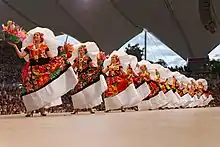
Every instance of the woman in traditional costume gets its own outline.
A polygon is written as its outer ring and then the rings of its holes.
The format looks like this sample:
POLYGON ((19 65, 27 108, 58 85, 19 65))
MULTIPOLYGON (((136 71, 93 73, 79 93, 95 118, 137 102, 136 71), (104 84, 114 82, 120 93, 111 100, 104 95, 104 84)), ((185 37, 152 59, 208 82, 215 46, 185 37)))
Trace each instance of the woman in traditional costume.
POLYGON ((172 76, 171 80, 169 82, 170 87, 173 93, 176 95, 177 99, 176 106, 179 107, 181 106, 180 101, 181 96, 178 94, 179 83, 178 83, 176 78, 174 77, 176 76, 172 76))
POLYGON ((142 61, 138 63, 140 68, 140 72, 138 73, 139 77, 139 83, 147 82, 145 83, 147 83, 150 90, 150 94, 146 95, 146 96, 143 100, 139 106, 140 111, 141 110, 145 110, 147 109, 149 110, 161 108, 164 104, 161 103, 161 100, 164 99, 164 95, 161 90, 160 86, 156 80, 160 80, 156 78, 155 82, 154 80, 151 79, 151 73, 148 71, 147 64, 150 68, 151 64, 144 63, 147 61, 142 61))
POLYGON ((65 53, 61 56, 57 56, 57 50, 58 44, 52 31, 45 28, 40 28, 38 27, 28 32, 27 38, 23 41, 23 47, 21 52, 18 48, 17 45, 10 42, 9 43, 14 47, 17 54, 20 58, 24 58, 28 61, 22 73, 22 97, 28 113, 27 113, 26 117, 34 116, 33 115, 34 110, 40 109, 41 115, 46 116, 44 109, 46 107, 58 105, 62 104, 60 97, 66 93, 74 87, 77 83, 77 79, 75 74, 69 62, 65 53))
MULTIPOLYGON (((103 64, 104 62, 107 58, 105 54, 105 52, 101 51, 100 51, 97 56, 97 64, 100 70, 100 73, 102 73, 103 68, 103 64)), ((104 97, 102 92, 102 102, 100 106, 96 107, 96 110, 100 111, 105 110, 104 97)), ((105 76, 105 74, 102 75, 105 76)))
POLYGON ((177 80, 174 75, 173 77, 172 75, 172 81, 171 88, 174 93, 178 91, 177 90, 179 87, 177 80))
MULTIPOLYGON (((136 81, 137 76, 130 65, 130 63, 127 68, 127 77, 125 78, 127 78, 129 82, 133 83, 136 89, 137 83, 137 79, 136 81)), ((136 111, 138 111, 138 106, 133 106, 132 108, 136 111)))
POLYGON ((189 95, 191 96, 192 104, 190 104, 190 107, 199 107, 200 106, 202 102, 201 101, 197 95, 197 87, 196 82, 193 78, 189 78, 190 83, 189 81, 187 88, 188 86, 189 95))
POLYGON ((162 108, 168 108, 169 104, 172 100, 172 97, 170 96, 167 97, 166 95, 169 90, 169 88, 163 84, 166 84, 164 83, 164 79, 166 79, 166 77, 161 77, 161 75, 159 71, 158 72, 158 67, 160 71, 164 70, 164 69, 161 65, 157 65, 155 66, 159 66, 154 69, 155 73, 154 71, 154 81, 157 82, 160 87, 161 92, 163 92, 163 95, 161 95, 159 102, 162 106, 163 104, 162 108))
POLYGON ((211 100, 212 102, 213 98, 209 91, 207 90, 208 88, 208 84, 206 80, 204 79, 199 79, 196 81, 197 85, 197 96, 200 97, 198 98, 202 100, 200 106, 202 107, 207 106, 210 102, 211 100))
POLYGON ((78 113, 80 109, 87 109, 89 110, 91 114, 95 113, 92 108, 101 104, 102 102, 102 94, 107 88, 106 82, 103 75, 101 75, 101 73, 100 69, 97 65, 97 55, 99 51, 99 50, 96 44, 92 42, 87 42, 89 43, 80 44, 79 47, 75 47, 76 49, 75 55, 76 57, 73 63, 72 67, 77 70, 78 78, 78 82, 74 89, 73 89, 71 93, 72 95, 72 100, 75 111, 71 114, 76 114, 78 113))
POLYGON ((179 103, 178 103, 181 108, 184 108, 188 106, 191 102, 191 98, 189 94, 188 93, 186 84, 188 80, 188 78, 187 77, 183 75, 178 72, 174 72, 173 75, 173 80, 172 89, 176 91, 175 94, 179 100, 179 103))
POLYGON ((130 107, 133 107, 135 111, 138 111, 138 104, 145 98, 150 94, 150 90, 147 83, 146 82, 142 82, 139 80, 139 76, 138 75, 133 69, 135 67, 131 68, 133 67, 129 64, 127 68, 128 81, 129 79, 134 85, 139 95, 138 98, 132 100, 131 105, 130 103, 130 107))
POLYGON ((167 106, 167 108, 178 108, 179 106, 178 104, 179 100, 175 94, 173 92, 168 81, 168 79, 164 80, 166 81, 160 83, 160 85, 161 89, 169 101, 170 98, 170 101, 167 106))
POLYGON ((131 80, 128 80, 126 72, 125 72, 121 63, 121 58, 128 58, 128 56, 125 52, 115 51, 110 55, 109 59, 105 60, 104 65, 103 74, 104 72, 107 76, 106 75, 106 80, 108 88, 104 93, 104 97, 106 110, 105 112, 110 112, 111 110, 120 109, 121 109, 122 112, 126 112, 125 111, 124 107, 128 106, 131 104, 132 100, 139 96, 131 80))
MULTIPOLYGON (((185 79, 178 78, 178 81, 176 78, 177 82, 176 80, 177 85, 176 89, 176 93, 175 93, 179 100, 179 105, 182 109, 183 108, 189 107, 188 106, 192 101, 191 97, 188 92, 188 90, 185 79)), ((186 78, 185 75, 184 78, 186 78)))

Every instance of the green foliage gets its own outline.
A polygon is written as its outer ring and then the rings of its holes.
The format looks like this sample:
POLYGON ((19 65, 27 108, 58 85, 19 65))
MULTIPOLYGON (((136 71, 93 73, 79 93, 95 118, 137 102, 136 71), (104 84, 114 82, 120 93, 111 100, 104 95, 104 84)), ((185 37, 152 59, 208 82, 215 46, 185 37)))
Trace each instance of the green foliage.
POLYGON ((167 67, 169 65, 162 59, 160 59, 156 62, 154 62, 163 66, 163 67, 167 67))
POLYGON ((220 75, 220 60, 219 59, 217 60, 211 60, 210 63, 210 67, 212 72, 217 74, 220 75))
POLYGON ((128 44, 129 45, 125 48, 125 52, 130 55, 133 55, 137 57, 138 61, 141 61, 143 58, 144 53, 143 49, 140 48, 139 44, 132 45, 128 44))
POLYGON ((59 69, 57 70, 51 74, 50 79, 51 80, 55 79, 61 72, 61 69, 59 69))

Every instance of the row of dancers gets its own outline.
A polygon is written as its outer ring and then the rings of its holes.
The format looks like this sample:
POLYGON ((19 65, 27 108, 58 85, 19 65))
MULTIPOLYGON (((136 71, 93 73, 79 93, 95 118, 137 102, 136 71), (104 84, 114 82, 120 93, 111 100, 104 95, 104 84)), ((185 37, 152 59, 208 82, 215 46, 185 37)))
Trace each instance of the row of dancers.
POLYGON ((211 94, 207 91, 208 85, 207 81, 203 79, 194 80, 193 78, 189 78, 177 72, 172 72, 168 69, 158 64, 152 64, 145 60, 138 62, 136 57, 120 51, 114 51, 107 57, 99 49, 95 42, 80 43, 76 45, 66 44, 65 42, 63 46, 58 46, 58 41, 52 31, 46 28, 38 27, 29 31, 22 43, 22 47, 20 50, 15 43, 7 42, 14 47, 17 54, 20 58, 23 58, 27 61, 22 70, 22 85, 20 85, 23 101, 27 110, 27 117, 32 117, 35 110, 39 110, 42 116, 46 116, 45 109, 62 104, 61 96, 69 92, 70 93, 74 108, 73 114, 77 114, 79 110, 87 108, 91 114, 95 113, 92 108, 101 104, 104 97, 105 108, 105 112, 108 112, 120 109, 123 113, 128 108, 135 108, 135 110, 151 110, 167 108, 191 107, 206 106, 213 99, 211 94), (60 51, 58 55, 58 47, 60 51))

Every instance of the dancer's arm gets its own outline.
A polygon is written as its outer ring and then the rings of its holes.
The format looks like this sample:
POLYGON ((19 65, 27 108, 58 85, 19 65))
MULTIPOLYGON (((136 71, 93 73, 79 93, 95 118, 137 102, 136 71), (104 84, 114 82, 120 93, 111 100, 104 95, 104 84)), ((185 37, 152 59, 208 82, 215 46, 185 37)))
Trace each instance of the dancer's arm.
POLYGON ((107 68, 103 69, 102 71, 103 73, 107 73, 109 70, 108 66, 107 68))
POLYGON ((95 67, 94 63, 93 63, 91 58, 89 57, 88 61, 89 67, 95 67))
POLYGON ((20 58, 24 58, 27 54, 28 53, 24 51, 20 51, 17 46, 16 44, 9 42, 7 43, 14 47, 16 52, 19 57, 20 58))
POLYGON ((53 58, 53 55, 51 51, 49 49, 46 53, 49 58, 53 58))
POLYGON ((132 68, 132 72, 135 77, 138 77, 138 75, 132 68))
POLYGON ((76 67, 76 62, 75 62, 72 64, 72 68, 75 69, 76 67))
POLYGON ((120 71, 122 74, 126 74, 126 72, 124 71, 122 66, 120 66, 119 65, 120 71))

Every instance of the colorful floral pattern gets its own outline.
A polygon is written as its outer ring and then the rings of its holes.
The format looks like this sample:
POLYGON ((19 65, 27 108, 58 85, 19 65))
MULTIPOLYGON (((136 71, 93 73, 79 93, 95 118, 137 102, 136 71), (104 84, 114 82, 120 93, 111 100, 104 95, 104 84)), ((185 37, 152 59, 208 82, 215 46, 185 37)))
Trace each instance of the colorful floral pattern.
POLYGON ((179 95, 181 97, 188 93, 188 91, 186 87, 178 87, 176 90, 176 91, 179 95))
POLYGON ((121 72, 121 70, 122 66, 121 66, 118 64, 114 66, 113 71, 109 71, 108 75, 106 79, 107 84, 108 88, 104 93, 104 97, 106 98, 115 96, 126 89, 132 82, 129 80, 128 79, 126 74, 121 72))
POLYGON ((149 99, 157 95, 160 91, 160 87, 158 83, 150 79, 150 73, 146 71, 147 72, 142 73, 144 72, 140 72, 139 75, 139 81, 138 83, 140 84, 144 82, 148 82, 147 83, 151 91, 149 95, 145 97, 147 98, 143 99, 145 100, 149 99))
POLYGON ((94 67, 92 64, 92 61, 90 57, 89 56, 85 56, 82 58, 77 57, 74 61, 74 65, 76 69, 77 67, 78 78, 78 82, 74 89, 73 88, 72 93, 73 95, 79 92, 85 88, 91 85, 95 82, 97 82, 100 78, 100 69, 98 67, 94 67))
MULTIPOLYGON (((48 63, 44 64, 32 65, 31 67, 31 62, 27 62, 25 66, 23 67, 22 72, 22 85, 21 90, 22 88, 22 95, 25 95, 36 91, 45 86, 57 78, 64 72, 65 72, 70 65, 66 58, 65 58, 62 56, 56 56, 58 57, 51 58, 48 63)), ((29 46, 26 50, 28 53, 31 61, 32 60, 34 56, 35 59, 33 60, 37 63, 36 59, 38 60, 43 59, 41 58, 45 56, 46 49, 44 49, 45 45, 43 45, 41 49, 33 51, 32 48, 34 46, 29 46)))
POLYGON ((199 97, 203 95, 203 94, 208 98, 210 94, 210 92, 206 90, 205 89, 203 85, 201 84, 202 85, 199 84, 197 88, 196 94, 198 95, 196 96, 200 96, 199 97))
POLYGON ((136 75, 130 65, 129 65, 127 69, 127 76, 126 77, 129 82, 133 83, 136 89, 142 84, 144 83, 139 83, 139 79, 138 75, 136 75))
POLYGON ((151 80, 147 82, 151 91, 151 92, 147 97, 147 99, 149 99, 157 95, 160 91, 160 87, 158 83, 152 80, 151 80))
POLYGON ((160 85, 160 87, 164 94, 165 93, 167 93, 170 89, 171 91, 171 89, 167 82, 161 82, 160 85))

